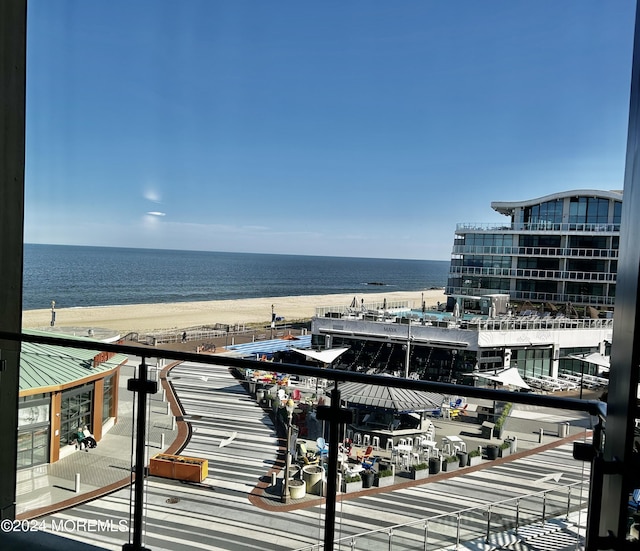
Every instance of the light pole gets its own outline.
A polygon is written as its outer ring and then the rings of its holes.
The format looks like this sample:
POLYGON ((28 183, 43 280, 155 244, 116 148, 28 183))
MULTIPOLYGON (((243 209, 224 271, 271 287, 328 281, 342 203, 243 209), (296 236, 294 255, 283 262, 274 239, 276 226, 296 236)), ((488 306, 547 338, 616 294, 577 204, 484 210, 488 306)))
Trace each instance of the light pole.
POLYGON ((271 326, 270 339, 273 340, 273 332, 275 324, 275 319, 274 306, 272 303, 271 308, 271 326))
POLYGON ((411 332, 411 319, 409 316, 408 321, 408 329, 406 349, 405 362, 405 378, 409 378, 410 365, 410 349, 412 337, 411 332))
POLYGON ((288 503, 290 497, 289 492, 289 481, 291 457, 291 452, 290 447, 291 443, 292 423, 292 417, 295 406, 294 402, 290 397, 285 404, 288 419, 287 426, 286 455, 285 460, 285 474, 281 499, 281 503, 288 503))
POLYGON ((50 324, 52 328, 55 324, 56 315, 55 308, 55 301, 51 301, 51 320, 50 324))

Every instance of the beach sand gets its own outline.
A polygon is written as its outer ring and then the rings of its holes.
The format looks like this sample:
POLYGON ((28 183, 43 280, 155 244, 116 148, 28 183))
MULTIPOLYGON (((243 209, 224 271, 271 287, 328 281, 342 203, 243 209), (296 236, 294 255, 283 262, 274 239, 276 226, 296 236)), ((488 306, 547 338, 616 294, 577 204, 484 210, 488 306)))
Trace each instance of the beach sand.
MULTIPOLYGON (((191 302, 73 308, 56 309, 56 327, 69 327, 104 328, 118 331, 124 334, 131 332, 147 333, 165 330, 183 329, 219 323, 233 325, 270 323, 272 305, 277 316, 284 317, 286 321, 305 320, 314 316, 316 307, 349 306, 354 298, 354 294, 335 294, 331 295, 319 295, 191 302)), ((361 294, 357 296, 358 304, 362 298, 365 303, 407 301, 411 307, 420 308, 423 294, 427 308, 436 306, 437 302, 445 302, 446 298, 442 289, 431 289, 421 292, 393 292, 361 294)), ((31 329, 49 327, 51 319, 51 309, 23 311, 22 328, 31 329)))

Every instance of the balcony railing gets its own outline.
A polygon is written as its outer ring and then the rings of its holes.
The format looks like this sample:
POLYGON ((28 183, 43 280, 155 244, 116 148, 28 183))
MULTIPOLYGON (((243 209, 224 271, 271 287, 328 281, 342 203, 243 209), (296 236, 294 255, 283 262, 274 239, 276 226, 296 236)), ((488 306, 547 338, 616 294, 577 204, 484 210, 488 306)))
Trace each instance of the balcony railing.
MULTIPOLYGON (((585 509, 588 504, 588 488, 586 483, 580 481, 533 493, 521 497, 498 501, 486 506, 461 509, 455 512, 430 517, 384 528, 366 531, 355 535, 343 537, 336 540, 337 550, 365 549, 369 551, 405 551, 409 549, 457 549, 464 543, 475 542, 477 548, 484 548, 484 544, 499 539, 504 544, 521 540, 523 527, 534 526, 545 526, 548 521, 559 518, 567 520, 571 514, 585 509)), ((323 543, 299 548, 295 551, 323 551, 323 543)))
POLYGON ((453 245, 452 254, 459 255, 481 255, 504 256, 517 256, 559 258, 576 257, 588 259, 594 258, 609 259, 617 259, 619 254, 618 249, 596 248, 542 247, 502 246, 453 245))
POLYGON ((548 302, 556 304, 570 303, 576 305, 584 305, 613 307, 615 302, 615 297, 610 296, 564 293, 555 293, 528 291, 508 290, 481 288, 459 287, 448 285, 445 289, 445 293, 449 295, 460 295, 475 296, 493 294, 509 294, 512 301, 530 301, 534 303, 544 302, 548 302))
POLYGON ((531 279, 539 279, 561 281, 583 281, 594 282, 615 283, 617 278, 617 274, 610 272, 589 272, 577 271, 557 270, 510 268, 477 267, 469 266, 459 266, 451 265, 449 273, 453 275, 468 275, 512 278, 531 279))
POLYGON ((480 223, 458 223, 456 226, 456 233, 481 232, 533 232, 570 233, 582 232, 593 233, 607 233, 614 234, 620 232, 620 224, 580 223, 553 223, 540 222, 536 223, 516 223, 512 224, 480 223))
MULTIPOLYGON (((194 433, 197 448, 204 449, 206 438, 212 439, 209 418, 222 417, 229 420, 224 425, 226 430, 246 431, 239 408, 245 409, 245 400, 238 400, 236 390, 232 390, 229 400, 236 399, 235 408, 230 401, 216 403, 206 392, 212 384, 211 373, 201 368, 215 366, 240 370, 273 370, 296 377, 327 381, 330 388, 330 406, 317 407, 317 418, 326 423, 328 435, 327 472, 322 544, 314 543, 315 548, 321 545, 327 551, 353 545, 352 540, 335 540, 338 532, 336 513, 338 466, 338 443, 348 417, 341 405, 340 383, 350 382, 412 390, 434 392, 449 396, 464 396, 472 399, 514 403, 586 413, 602 418, 602 402, 593 400, 519 393, 445 383, 371 375, 362 373, 281 363, 275 364, 218 355, 199 354, 153 348, 67 339, 35 334, 17 334, 0 332, 0 339, 127 355, 141 358, 140 367, 126 386, 134 392, 137 405, 133 417, 136 430, 134 469, 135 477, 130 528, 130 549, 141 549, 145 524, 149 528, 152 524, 145 521, 146 515, 151 515, 159 505, 147 506, 145 466, 149 451, 144 436, 150 410, 145 404, 145 396, 150 390, 146 366, 170 360, 193 366, 194 374, 177 376, 174 383, 195 395, 182 404, 199 414, 191 415, 183 410, 184 420, 203 427, 194 433), (204 414, 205 408, 211 408, 215 413, 204 414)), ((402 541, 419 541, 440 547, 510 529, 516 529, 526 523, 564 514, 568 509, 583 508, 586 503, 580 492, 569 494, 568 488, 524 496, 509 503, 493 503, 490 507, 461 510, 453 515, 438 515, 402 526, 396 526, 358 536, 357 548, 374 549, 372 541, 380 541, 386 545, 385 549, 410 549, 402 541)), ((245 458, 231 456, 226 460, 238 463, 240 471, 245 458)), ((224 506, 224 493, 215 493, 220 506, 224 506)), ((257 449, 268 446, 267 439, 262 436, 257 449)), ((117 505, 117 497, 110 497, 111 502, 117 505)), ((180 519, 174 519, 171 524, 180 523, 180 519)), ((247 454, 256 452, 246 449, 247 454)))

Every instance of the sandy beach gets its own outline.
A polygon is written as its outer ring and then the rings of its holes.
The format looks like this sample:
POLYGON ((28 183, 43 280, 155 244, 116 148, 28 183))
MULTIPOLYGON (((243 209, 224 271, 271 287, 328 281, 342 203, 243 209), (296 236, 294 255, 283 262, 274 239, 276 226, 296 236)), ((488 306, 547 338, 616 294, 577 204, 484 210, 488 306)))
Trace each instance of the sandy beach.
MULTIPOLYGON (((142 333, 166 330, 181 329, 218 323, 231 324, 270 323, 272 305, 277 316, 283 317, 288 321, 308 319, 314 316, 316 307, 348 306, 354 298, 354 294, 336 294, 334 295, 318 295, 193 302, 93 307, 56 309, 56 326, 99 328, 116 330, 124 334, 133 331, 142 333)), ((423 294, 427 307, 435 307, 438 301, 442 302, 446 300, 443 289, 431 289, 420 292, 392 292, 364 294, 357 296, 358 303, 362 298, 367 303, 387 301, 408 301, 413 308, 420 308, 423 294)), ((51 319, 51 309, 23 311, 23 328, 30 329, 49 327, 51 319)))

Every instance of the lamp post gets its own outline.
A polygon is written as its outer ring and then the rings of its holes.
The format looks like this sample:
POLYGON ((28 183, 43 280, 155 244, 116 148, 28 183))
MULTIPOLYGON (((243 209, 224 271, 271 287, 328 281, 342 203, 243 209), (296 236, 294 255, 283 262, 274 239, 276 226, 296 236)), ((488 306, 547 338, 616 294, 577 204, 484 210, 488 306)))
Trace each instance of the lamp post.
POLYGON ((56 314, 55 309, 55 301, 51 301, 51 321, 50 323, 51 327, 54 327, 55 325, 56 314))
POLYGON ((270 329, 271 327, 270 335, 270 339, 273 340, 273 332, 275 324, 275 319, 274 306, 272 303, 271 308, 271 324, 270 329))
POLYGON ((288 419, 287 426, 286 455, 285 458, 285 474, 281 499, 281 503, 288 503, 290 497, 289 492, 289 481, 291 457, 291 449, 290 451, 292 428, 292 417, 295 406, 294 402, 290 397, 285 404, 288 419))
POLYGON ((405 378, 409 378, 410 366, 410 349, 412 337, 411 332, 411 319, 409 316, 408 321, 408 326, 407 324, 408 329, 406 349, 405 362, 405 378))

